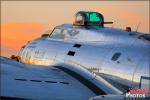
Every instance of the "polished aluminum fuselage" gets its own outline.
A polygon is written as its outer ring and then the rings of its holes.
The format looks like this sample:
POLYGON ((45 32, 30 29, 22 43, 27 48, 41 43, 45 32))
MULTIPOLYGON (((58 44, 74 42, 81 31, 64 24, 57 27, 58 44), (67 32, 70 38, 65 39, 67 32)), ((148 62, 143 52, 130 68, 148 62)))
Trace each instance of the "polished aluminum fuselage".
POLYGON ((29 64, 38 65, 46 65, 44 66, 54 65, 60 63, 70 64, 76 66, 80 66, 85 68, 95 73, 100 75, 106 79, 114 84, 119 84, 126 89, 130 87, 144 87, 148 88, 149 84, 150 74, 149 76, 150 58, 150 42, 147 41, 142 39, 139 39, 137 33, 127 32, 122 30, 110 28, 90 29, 73 27, 70 25, 62 25, 57 27, 54 29, 58 28, 64 30, 68 30, 66 29, 78 31, 80 32, 74 36, 71 37, 67 36, 62 39, 63 38, 52 38, 51 35, 47 37, 42 37, 32 41, 25 46, 25 47, 20 50, 19 54, 18 54, 21 62, 29 64))

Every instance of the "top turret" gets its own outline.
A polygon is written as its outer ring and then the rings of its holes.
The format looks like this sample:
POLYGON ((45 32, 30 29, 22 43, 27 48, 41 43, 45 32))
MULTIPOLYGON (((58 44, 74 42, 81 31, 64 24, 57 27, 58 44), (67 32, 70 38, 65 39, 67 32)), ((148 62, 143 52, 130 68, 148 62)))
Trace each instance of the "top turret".
POLYGON ((97 26, 104 27, 104 19, 103 15, 97 12, 84 11, 80 11, 76 13, 75 16, 75 22, 72 24, 75 26, 97 26))

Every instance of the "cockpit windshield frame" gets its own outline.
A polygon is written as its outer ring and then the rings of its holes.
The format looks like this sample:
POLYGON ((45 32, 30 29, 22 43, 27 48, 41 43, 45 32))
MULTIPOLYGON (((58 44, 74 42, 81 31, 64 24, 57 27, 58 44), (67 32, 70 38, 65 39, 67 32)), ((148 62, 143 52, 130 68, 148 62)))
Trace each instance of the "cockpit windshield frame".
POLYGON ((66 39, 75 37, 78 33, 79 33, 81 32, 71 28, 64 28, 56 27, 56 29, 55 27, 49 36, 50 38, 55 39, 66 39), (56 30, 60 30, 60 32, 56 33, 55 32, 56 30))

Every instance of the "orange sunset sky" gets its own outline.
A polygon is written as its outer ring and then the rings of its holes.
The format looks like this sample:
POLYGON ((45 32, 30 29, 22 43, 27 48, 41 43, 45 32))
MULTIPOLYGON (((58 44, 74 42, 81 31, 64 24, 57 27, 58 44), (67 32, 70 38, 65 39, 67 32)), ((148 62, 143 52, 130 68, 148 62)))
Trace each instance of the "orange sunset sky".
POLYGON ((141 23, 138 31, 145 33, 149 33, 150 32, 149 25, 149 13, 150 1, 1 1, 1 55, 9 57, 13 54, 17 55, 17 53, 22 45, 26 44, 26 42, 38 37, 46 31, 51 30, 57 25, 65 23, 72 23, 74 19, 74 14, 78 11, 82 10, 89 11, 97 11, 103 14, 105 18, 105 21, 114 21, 114 27, 119 28, 125 29, 126 26, 131 26, 132 30, 135 30, 139 22, 141 23))

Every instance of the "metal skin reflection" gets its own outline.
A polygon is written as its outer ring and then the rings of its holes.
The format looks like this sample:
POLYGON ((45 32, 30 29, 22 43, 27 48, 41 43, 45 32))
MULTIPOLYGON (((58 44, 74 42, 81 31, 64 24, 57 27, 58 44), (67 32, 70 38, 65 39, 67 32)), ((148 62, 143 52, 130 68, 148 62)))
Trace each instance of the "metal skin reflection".
MULTIPOLYGON (((21 49, 20 54, 19 52, 20 61, 24 63, 36 65, 46 65, 44 66, 53 65, 59 63, 59 62, 70 63, 76 66, 81 66, 90 70, 96 73, 108 78, 113 79, 117 82, 118 81, 122 84, 128 85, 130 87, 139 87, 141 76, 149 77, 149 42, 147 41, 138 39, 127 34, 130 34, 121 30, 115 30, 116 32, 111 33, 109 33, 109 35, 106 33, 100 33, 99 29, 98 32, 89 32, 85 29, 75 29, 81 31, 78 35, 73 38, 57 39, 51 38, 51 36, 46 37, 37 39, 27 44, 25 48, 21 49), (121 52, 121 56, 115 61, 112 60, 112 56, 117 52, 121 52), (88 40, 87 38, 91 38, 93 34, 97 35, 98 40, 92 41, 88 40), (73 51, 75 52, 74 56, 67 55, 68 51, 73 51), (81 48, 72 47, 76 44, 81 44, 81 48), (98 35, 101 37, 102 34, 102 40, 104 41, 99 41, 98 35), (84 32, 85 32, 87 36, 86 38, 83 36, 84 32), (105 34, 107 34, 106 38, 105 39, 105 34), (108 38, 112 36, 112 39, 108 38), (118 31, 119 31, 121 32, 119 34, 118 31), (116 38, 115 36, 116 33, 116 38)), ((58 27, 63 30, 67 28, 67 27, 62 26, 58 27)), ((108 30, 113 30, 114 31, 114 29, 110 29, 108 30)))
POLYGON ((25 47, 21 49, 18 55, 20 62, 28 64, 39 65, 43 65, 47 66, 54 65, 60 63, 71 64, 75 66, 80 66, 85 68, 101 76, 116 87, 123 91, 127 91, 128 88, 133 87, 140 88, 144 87, 149 88, 147 84, 149 84, 150 77, 149 72, 150 62, 150 42, 143 38, 137 38, 144 34, 143 33, 135 32, 128 32, 124 30, 107 27, 87 26, 89 27, 83 26, 75 26, 71 24, 65 24, 56 26, 52 33, 47 36, 41 37, 30 42, 25 47), (147 77, 144 79, 141 77, 147 77), (116 55, 119 54, 119 56, 116 55))

